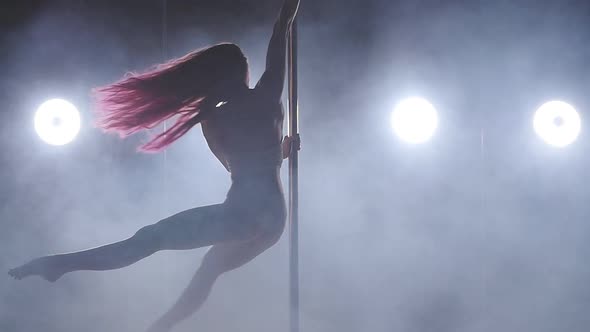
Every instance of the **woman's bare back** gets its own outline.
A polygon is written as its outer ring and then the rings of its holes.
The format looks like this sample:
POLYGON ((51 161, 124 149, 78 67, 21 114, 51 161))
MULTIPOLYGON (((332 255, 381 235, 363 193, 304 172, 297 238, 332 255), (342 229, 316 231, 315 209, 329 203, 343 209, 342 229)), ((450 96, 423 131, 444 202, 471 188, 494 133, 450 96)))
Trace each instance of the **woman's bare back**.
POLYGON ((228 100, 214 101, 215 109, 211 111, 206 120, 202 122, 203 132, 212 151, 220 161, 232 174, 232 178, 239 178, 243 174, 250 174, 254 172, 264 172, 275 170, 280 167, 282 160, 282 135, 284 114, 282 104, 267 97, 264 92, 256 89, 252 89, 228 100))

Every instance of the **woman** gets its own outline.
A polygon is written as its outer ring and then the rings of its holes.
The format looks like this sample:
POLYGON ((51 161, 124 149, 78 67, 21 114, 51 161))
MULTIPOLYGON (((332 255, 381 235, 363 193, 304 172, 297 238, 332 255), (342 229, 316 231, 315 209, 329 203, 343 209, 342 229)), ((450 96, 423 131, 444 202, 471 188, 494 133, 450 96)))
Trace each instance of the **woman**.
POLYGON ((204 302, 217 278, 223 273, 244 265, 277 242, 284 229, 286 210, 279 172, 282 160, 290 154, 291 146, 298 149, 298 139, 286 138, 282 144, 283 110, 280 102, 285 78, 286 37, 297 12, 300 0, 285 0, 274 29, 268 49, 266 71, 254 89, 248 87, 249 74, 247 60, 238 46, 231 44, 221 44, 189 54, 144 74, 131 76, 97 91, 100 109, 99 125, 107 131, 114 131, 126 136, 147 128, 151 128, 174 116, 179 116, 175 125, 140 148, 147 152, 161 151, 200 122, 211 151, 231 174, 232 184, 224 203, 188 210, 141 229, 132 237, 123 241, 84 251, 41 257, 10 271, 10 275, 18 279, 38 275, 52 282, 69 272, 84 270, 108 270, 121 268, 132 264, 161 250, 184 250, 211 246, 190 284, 173 307, 151 327, 150 331, 167 331, 197 310, 204 302))

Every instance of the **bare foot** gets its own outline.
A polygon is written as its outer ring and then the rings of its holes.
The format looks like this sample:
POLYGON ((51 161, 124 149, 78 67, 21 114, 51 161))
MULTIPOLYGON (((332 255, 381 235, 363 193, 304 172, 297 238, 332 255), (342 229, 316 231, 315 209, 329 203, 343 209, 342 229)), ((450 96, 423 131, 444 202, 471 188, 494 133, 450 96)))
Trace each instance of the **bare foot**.
POLYGON ((37 275, 45 279, 50 282, 54 282, 58 280, 64 273, 57 270, 54 263, 52 264, 52 256, 45 256, 33 260, 23 265, 16 268, 12 269, 8 272, 9 275, 18 280, 31 276, 37 275))
POLYGON ((151 326, 146 332, 167 332, 171 330, 174 325, 174 324, 168 321, 167 322, 165 318, 161 318, 151 326))

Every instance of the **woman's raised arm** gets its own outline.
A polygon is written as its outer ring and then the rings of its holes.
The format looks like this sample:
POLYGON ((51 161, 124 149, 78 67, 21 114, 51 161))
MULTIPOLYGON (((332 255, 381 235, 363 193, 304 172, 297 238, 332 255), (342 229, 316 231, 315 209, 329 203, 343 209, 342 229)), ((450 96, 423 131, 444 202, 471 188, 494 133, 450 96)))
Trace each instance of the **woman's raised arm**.
POLYGON ((255 88, 264 90, 270 98, 279 101, 282 95, 286 71, 286 55, 287 35, 292 24, 296 16, 299 6, 300 0, 285 0, 278 18, 274 26, 273 33, 269 43, 266 61, 266 69, 262 77, 255 88))

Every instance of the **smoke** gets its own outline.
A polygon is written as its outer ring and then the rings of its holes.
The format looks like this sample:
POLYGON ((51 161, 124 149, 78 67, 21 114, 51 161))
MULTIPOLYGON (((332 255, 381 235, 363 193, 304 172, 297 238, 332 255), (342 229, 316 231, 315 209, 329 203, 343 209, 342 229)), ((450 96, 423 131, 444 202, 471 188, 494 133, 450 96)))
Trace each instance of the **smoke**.
MULTIPOLYGON (((581 2, 548 2, 384 1, 347 2, 334 1, 303 2, 300 22, 301 114, 301 275, 302 331, 389 332, 585 331, 589 322, 584 310, 588 299, 590 270, 584 262, 590 251, 587 243, 590 190, 583 184, 588 164, 586 133, 566 151, 545 147, 529 128, 533 109, 548 99, 567 99, 586 115, 588 35, 584 15, 590 8, 581 2), (389 112, 399 98, 418 94, 429 99, 440 111, 441 125, 432 143, 410 148, 394 138, 389 123, 389 112)), ((0 197, 1 243, 0 268, 4 271, 31 258, 50 253, 74 251, 124 239, 140 228, 181 210, 221 202, 230 183, 226 172, 210 153, 197 127, 162 155, 137 155, 134 148, 146 140, 141 135, 122 141, 93 129, 89 89, 115 80, 127 71, 138 70, 217 41, 234 41, 243 47, 252 64, 252 84, 262 74, 267 43, 279 5, 277 1, 242 2, 225 0, 210 4, 169 0, 167 48, 162 51, 161 2, 155 1, 141 5, 58 1, 39 10, 22 25, 5 33, 5 67, 1 143, 3 147, 0 197), (37 105, 52 96, 73 100, 83 112, 84 126, 77 141, 60 149, 41 144, 32 129, 32 115, 37 105)), ((34 278, 18 282, 4 278, 0 284, 0 331, 142 331, 177 299, 197 268, 206 249, 158 253, 130 267, 118 271, 71 273, 53 285, 34 278)), ((220 278, 204 308, 174 331, 278 331, 288 327, 288 241, 286 232, 280 242, 249 264, 220 278)))

